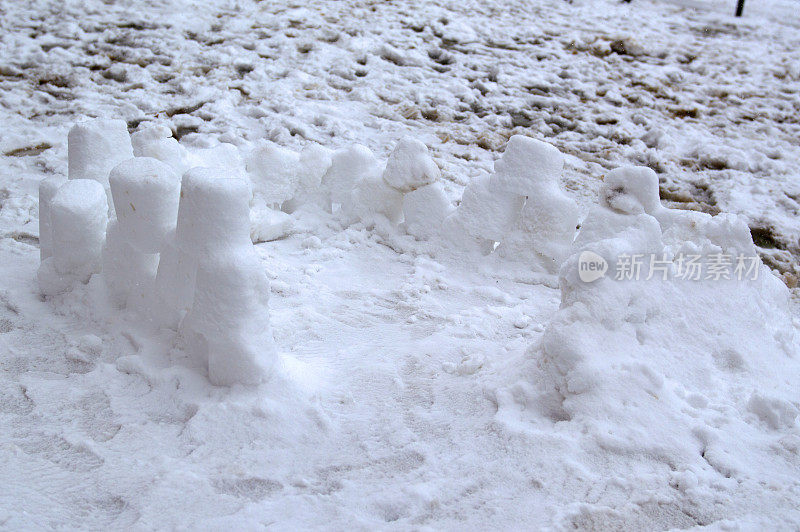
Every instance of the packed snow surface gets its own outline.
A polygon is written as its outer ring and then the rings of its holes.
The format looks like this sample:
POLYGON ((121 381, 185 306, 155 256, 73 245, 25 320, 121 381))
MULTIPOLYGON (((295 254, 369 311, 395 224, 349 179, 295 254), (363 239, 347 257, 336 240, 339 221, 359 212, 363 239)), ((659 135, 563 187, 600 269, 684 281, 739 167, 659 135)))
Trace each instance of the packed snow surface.
POLYGON ((4 6, 0 51, 0 423, 0 528, 181 529, 682 529, 794 530, 800 527, 800 317, 797 295, 800 72, 797 0, 776 0, 745 6, 746 18, 733 19, 730 2, 416 3, 313 2, 294 5, 241 2, 89 2, 52 5, 37 1, 4 6), (699 279, 688 278, 686 257, 697 257, 704 269, 699 279))

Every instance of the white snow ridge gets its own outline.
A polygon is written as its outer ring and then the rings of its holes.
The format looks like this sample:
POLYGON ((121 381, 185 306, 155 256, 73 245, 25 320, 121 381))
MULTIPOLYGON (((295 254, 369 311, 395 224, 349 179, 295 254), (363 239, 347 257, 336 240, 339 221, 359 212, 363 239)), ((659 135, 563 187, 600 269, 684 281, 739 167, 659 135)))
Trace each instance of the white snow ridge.
POLYGON ((797 0, 749 1, 738 19, 728 2, 573 1, 569 2, 305 2, 68 2, 53 6, 35 1, 4 3, 0 48, 0 530, 800 530, 800 225, 797 0))

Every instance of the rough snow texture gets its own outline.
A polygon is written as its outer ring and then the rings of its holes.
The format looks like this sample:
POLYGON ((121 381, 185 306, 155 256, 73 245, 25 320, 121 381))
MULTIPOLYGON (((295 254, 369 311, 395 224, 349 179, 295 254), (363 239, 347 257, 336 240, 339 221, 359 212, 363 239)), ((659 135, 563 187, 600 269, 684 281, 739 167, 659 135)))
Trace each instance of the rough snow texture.
MULTIPOLYGON (((731 0, 520 2, 307 2, 296 8, 277 2, 64 2, 55 10, 48 1, 5 2, 0 52, 0 420, 0 520, 7 529, 361 528, 658 530, 688 528, 761 530, 798 529, 798 437, 793 409, 782 396, 783 385, 800 389, 796 365, 786 360, 778 384, 753 379, 750 360, 736 399, 688 395, 681 408, 712 433, 742 427, 737 448, 728 449, 737 470, 713 469, 716 443, 677 464, 650 453, 624 453, 581 422, 567 421, 550 380, 535 401, 524 401, 534 379, 521 371, 546 361, 524 352, 537 343, 560 303, 557 280, 492 253, 477 260, 453 259, 437 245, 382 225, 346 224, 305 204, 292 211, 296 227, 288 237, 256 246, 270 281, 271 326, 287 372, 299 387, 215 388, 169 331, 155 332, 109 308, 99 279, 42 302, 33 274, 39 263, 36 189, 43 178, 68 174, 67 132, 80 115, 122 118, 132 131, 163 123, 192 154, 235 143, 242 155, 266 139, 297 152, 313 141, 335 150, 361 142, 384 161, 400 137, 410 135, 429 146, 451 204, 457 205, 464 186, 490 171, 509 138, 516 133, 547 141, 566 155, 561 185, 587 215, 609 170, 622 165, 647 165, 656 171, 665 205, 744 214, 765 260, 787 272, 797 264, 798 206, 798 34, 796 0, 747 1, 744 18, 734 19, 731 0)), ((730 389, 719 368, 740 366, 736 353, 722 350, 704 375, 730 389)), ((657 216, 663 241, 670 230, 691 236, 696 215, 675 217, 671 230, 657 216)), ((594 419, 575 396, 568 402, 577 418, 594 419)), ((701 221, 721 236, 727 223, 701 221)), ((746 349, 761 342, 761 333, 746 340, 746 349)), ((800 310, 795 292, 791 317, 800 310)))
MULTIPOLYGON (((656 200, 644 185, 651 182, 647 169, 623 169, 609 175, 600 195, 606 205, 592 210, 582 225, 572 256, 560 270, 561 306, 530 353, 526 381, 517 385, 512 399, 501 408, 501 415, 518 416, 518 405, 525 405, 522 417, 557 422, 562 431, 580 433, 580 445, 606 450, 606 463, 588 476, 612 474, 635 463, 641 474, 667 469, 670 488, 693 500, 713 496, 721 490, 730 490, 747 499, 742 510, 754 512, 766 497, 762 486, 768 477, 772 489, 788 499, 796 499, 796 482, 787 471, 798 435, 795 383, 785 376, 798 368, 797 340, 789 309, 789 294, 785 285, 761 264, 757 280, 677 280, 674 264, 666 281, 658 274, 650 280, 615 280, 611 274, 592 283, 581 282, 578 273, 580 253, 589 250, 611 260, 626 254, 669 256, 681 250, 754 256, 756 252, 743 221, 732 215, 720 215, 679 235, 663 232, 658 220, 642 211, 642 205, 656 211, 656 200)), ((570 517, 577 525, 602 528, 631 522, 598 509, 581 508, 570 517)), ((705 509, 700 514, 685 510, 697 523, 728 517, 728 511, 705 509)), ((653 485, 653 498, 666 489, 653 485)), ((693 214, 673 212, 674 218, 693 214)))

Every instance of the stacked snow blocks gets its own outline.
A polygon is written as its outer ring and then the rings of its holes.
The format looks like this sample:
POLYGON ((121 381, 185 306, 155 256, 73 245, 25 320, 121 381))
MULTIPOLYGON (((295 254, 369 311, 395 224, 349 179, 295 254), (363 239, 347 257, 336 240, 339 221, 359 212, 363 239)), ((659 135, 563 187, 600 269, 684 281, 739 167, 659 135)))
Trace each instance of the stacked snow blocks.
POLYGON ((269 316, 269 281, 250 239, 249 205, 252 194, 249 182, 241 178, 226 178, 221 169, 195 168, 184 174, 181 187, 181 198, 175 235, 169 246, 172 259, 159 266, 159 289, 168 294, 173 292, 181 298, 167 302, 178 313, 188 306, 188 311, 180 326, 192 354, 199 364, 207 364, 210 382, 220 385, 256 384, 270 377, 278 358, 271 331, 269 316), (170 281, 178 284, 170 287, 170 281))
POLYGON ((109 183, 117 218, 109 224, 103 255, 103 275, 112 301, 121 307, 145 308, 152 293, 160 252, 168 235, 174 230, 180 192, 180 179, 168 165, 156 159, 147 157, 137 157, 126 160, 114 167, 109 176, 109 183))
POLYGON ((489 253, 497 247, 499 253, 506 258, 523 261, 554 274, 568 254, 576 230, 578 219, 578 206, 559 189, 559 180, 563 165, 563 156, 554 146, 527 137, 516 135, 511 137, 503 155, 495 165, 495 174, 480 176, 465 188, 459 208, 444 221, 446 236, 459 248, 489 253))
POLYGON ((269 320, 269 281, 251 241, 250 204, 253 196, 249 180, 229 177, 223 168, 194 168, 178 178, 179 158, 162 156, 179 154, 164 131, 150 131, 154 139, 140 137, 140 154, 148 153, 165 158, 133 157, 130 139, 122 121, 94 120, 76 125, 69 134, 70 179, 48 178, 40 184, 41 265, 37 276, 43 294, 50 296, 67 292, 100 271, 111 301, 118 307, 134 310, 161 325, 178 330, 187 341, 189 353, 199 364, 207 366, 210 381, 217 385, 256 384, 270 377, 278 359, 269 320))

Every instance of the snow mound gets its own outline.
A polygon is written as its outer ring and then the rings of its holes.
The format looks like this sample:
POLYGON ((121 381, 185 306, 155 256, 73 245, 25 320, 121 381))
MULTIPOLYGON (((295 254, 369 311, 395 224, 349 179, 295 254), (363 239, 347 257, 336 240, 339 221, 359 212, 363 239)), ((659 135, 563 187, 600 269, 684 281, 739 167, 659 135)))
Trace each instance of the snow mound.
POLYGON ((789 291, 759 260, 745 223, 733 215, 710 216, 664 209, 659 205, 656 176, 647 168, 625 168, 609 173, 600 193, 601 204, 590 211, 560 272, 561 306, 547 326, 540 341, 528 352, 528 368, 512 403, 521 404, 543 418, 566 423, 588 440, 587 446, 611 451, 625 461, 654 461, 667 464, 677 477, 688 472, 708 486, 719 481, 719 475, 740 481, 754 456, 780 471, 782 460, 774 451, 788 435, 798 436, 796 393, 798 383, 787 376, 798 375, 797 343, 789 312, 789 291), (699 273, 689 266, 690 260, 703 266, 699 273), (773 437, 764 437, 764 430, 772 431, 773 437))

